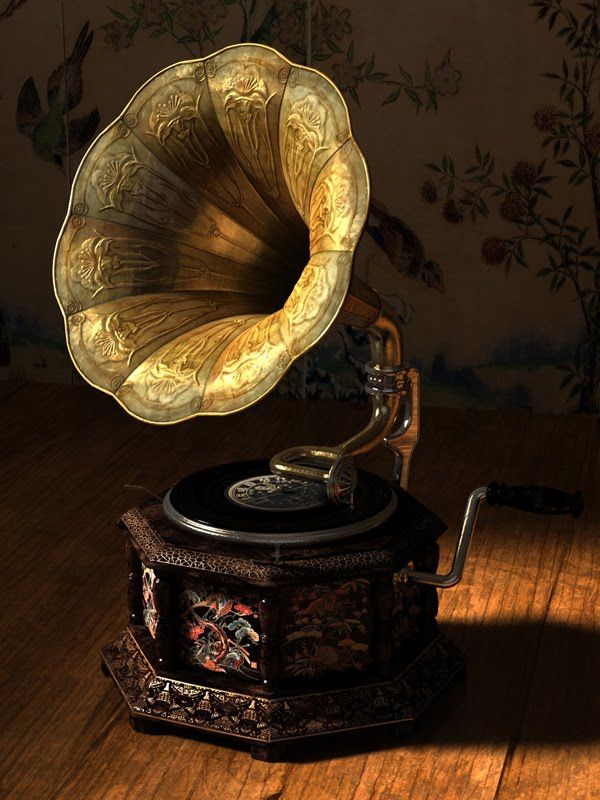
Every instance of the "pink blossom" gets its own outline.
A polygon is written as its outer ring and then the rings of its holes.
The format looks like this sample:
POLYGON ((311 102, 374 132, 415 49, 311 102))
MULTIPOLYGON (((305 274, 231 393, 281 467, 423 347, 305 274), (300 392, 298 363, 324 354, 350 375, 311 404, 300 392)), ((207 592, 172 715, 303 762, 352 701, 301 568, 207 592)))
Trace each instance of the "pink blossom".
POLYGON ((200 625, 194 625, 196 626, 191 626, 187 629, 186 636, 190 639, 194 641, 198 640, 198 639, 204 632, 206 626, 200 625))

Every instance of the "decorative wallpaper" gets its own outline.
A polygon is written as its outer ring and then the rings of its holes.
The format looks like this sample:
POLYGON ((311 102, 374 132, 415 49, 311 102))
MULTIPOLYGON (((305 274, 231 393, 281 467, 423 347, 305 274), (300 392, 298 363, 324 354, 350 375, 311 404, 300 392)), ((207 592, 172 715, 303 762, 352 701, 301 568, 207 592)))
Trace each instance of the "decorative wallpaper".
MULTIPOLYGON (((362 3, 358 0, 131 0, 76 2, 72 0, 0 0, 0 44, 5 55, 0 82, 1 209, 4 247, 0 283, 0 377, 30 380, 77 381, 65 349, 60 315, 53 296, 50 268, 54 243, 66 209, 70 182, 86 146, 119 112, 140 84, 163 66, 240 41, 266 42, 299 62, 307 60, 335 80, 349 102, 355 135, 370 165, 373 201, 356 262, 357 273, 379 290, 404 321, 406 360, 422 370, 424 403, 461 406, 517 406, 542 410, 597 413, 600 406, 600 118, 597 113, 600 51, 600 4, 575 0, 483 0, 362 3)), ((363 333, 337 328, 291 370, 279 390, 301 397, 361 398, 368 347, 363 333)))

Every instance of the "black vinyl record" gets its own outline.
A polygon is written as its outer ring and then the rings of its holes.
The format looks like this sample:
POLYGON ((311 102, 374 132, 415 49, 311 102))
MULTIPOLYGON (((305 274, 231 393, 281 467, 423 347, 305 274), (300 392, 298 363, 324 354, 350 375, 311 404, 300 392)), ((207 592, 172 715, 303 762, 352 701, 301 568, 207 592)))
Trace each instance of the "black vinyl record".
POLYGON ((366 471, 358 470, 358 482, 352 505, 338 505, 326 500, 315 507, 276 512, 246 507, 233 501, 229 495, 231 486, 239 482, 270 474, 269 462, 264 460, 238 462, 216 466, 188 476, 175 485, 167 494, 164 505, 165 514, 177 525, 198 534, 256 544, 279 543, 286 544, 333 539, 360 533, 372 525, 383 521, 392 514, 397 504, 396 494, 387 481, 366 471))

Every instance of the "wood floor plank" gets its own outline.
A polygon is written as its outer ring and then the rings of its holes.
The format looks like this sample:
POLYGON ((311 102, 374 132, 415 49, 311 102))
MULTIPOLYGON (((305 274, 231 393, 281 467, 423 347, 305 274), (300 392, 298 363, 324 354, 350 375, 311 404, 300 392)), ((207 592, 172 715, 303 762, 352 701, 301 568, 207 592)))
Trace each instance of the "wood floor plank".
POLYGON ((0 381, 0 404, 4 402, 10 398, 14 394, 25 386, 27 384, 23 381, 18 381, 13 380, 9 381, 0 381))

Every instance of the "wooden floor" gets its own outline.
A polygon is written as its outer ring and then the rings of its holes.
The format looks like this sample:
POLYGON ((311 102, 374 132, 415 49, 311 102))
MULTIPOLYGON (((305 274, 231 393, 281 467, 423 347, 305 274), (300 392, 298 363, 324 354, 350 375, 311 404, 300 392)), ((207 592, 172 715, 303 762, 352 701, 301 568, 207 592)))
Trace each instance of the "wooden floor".
MULTIPOLYGON (((156 492, 192 470, 228 460, 264 456, 293 443, 336 442, 359 426, 367 410, 354 406, 270 399, 232 418, 197 420, 168 428, 152 428, 129 418, 112 399, 86 387, 0 384, 1 569, 0 704, 0 798, 14 800, 192 800, 270 800, 450 798, 552 800, 600 797, 599 629, 600 425, 596 418, 531 416, 524 413, 424 409, 422 439, 415 457, 410 489, 450 524, 442 544, 445 567, 468 492, 495 479, 507 482, 537 482, 586 493, 587 510, 580 519, 536 517, 504 509, 483 509, 463 582, 440 597, 440 621, 446 633, 465 650, 469 660, 468 682, 450 689, 427 715, 415 737, 401 741, 384 732, 304 746, 289 764, 253 762, 246 751, 171 735, 147 737, 133 732, 115 686, 100 673, 98 649, 118 633, 125 621, 125 568, 122 537, 114 525, 121 513, 141 498, 122 484, 141 484, 156 492)), ((365 466, 381 473, 388 465, 386 453, 367 458, 365 466)))

